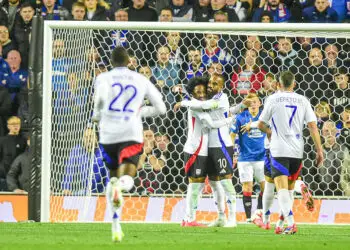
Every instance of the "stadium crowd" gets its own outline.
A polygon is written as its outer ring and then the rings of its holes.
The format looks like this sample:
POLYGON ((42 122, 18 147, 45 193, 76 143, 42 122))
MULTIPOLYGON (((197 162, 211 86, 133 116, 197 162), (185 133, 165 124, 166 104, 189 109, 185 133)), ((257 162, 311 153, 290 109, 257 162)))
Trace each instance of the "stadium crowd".
MULTIPOLYGON (((326 161, 319 170, 313 165, 314 153, 310 143, 306 143, 303 179, 317 195, 350 195, 350 165, 349 161, 350 129, 350 88, 349 84, 350 52, 350 38, 295 37, 288 37, 217 34, 202 34, 171 32, 140 32, 124 30, 109 31, 98 31, 94 33, 94 46, 88 52, 94 71, 86 74, 92 84, 93 76, 110 69, 109 54, 114 47, 122 45, 130 51, 131 59, 128 67, 146 76, 163 93, 169 110, 165 118, 150 118, 145 120, 144 151, 138 166, 139 170, 133 191, 141 194, 156 193, 182 193, 186 191, 186 182, 183 167, 183 145, 185 141, 185 111, 176 113, 172 111, 173 105, 181 99, 180 86, 193 77, 216 73, 226 76, 225 92, 229 95, 231 104, 239 102, 250 92, 256 92, 262 101, 275 90, 279 72, 288 69, 296 75, 297 87, 296 91, 308 97, 314 107, 322 137, 326 161)), ((275 23, 285 22, 306 23, 338 23, 350 21, 350 0, 156 0, 108 0, 42 0, 0 0, 0 191, 11 191, 22 193, 28 190, 29 166, 29 139, 27 135, 30 131, 28 101, 28 61, 33 17, 35 13, 43 16, 45 20, 111 21, 208 22, 252 22, 275 23)), ((103 151, 97 143, 85 140, 71 148, 63 148, 56 139, 53 143, 62 155, 56 162, 65 175, 59 180, 61 189, 68 195, 74 189, 77 194, 85 193, 87 182, 73 189, 75 175, 80 173, 80 178, 87 179, 88 173, 82 174, 90 151, 95 149, 93 192, 102 192, 107 176, 103 161, 103 151), (80 168, 76 169, 74 164, 78 164, 80 168)), ((83 88, 79 88, 79 76, 74 72, 67 70, 69 58, 66 54, 66 45, 64 40, 58 38, 53 41, 53 72, 60 72, 52 80, 63 79, 68 87, 63 90, 53 85, 54 110, 69 112, 87 103, 91 97, 83 88)), ((62 140, 69 138, 69 124, 76 121, 67 121, 58 130, 62 140)), ((236 168, 233 181, 238 192, 241 192, 236 168)), ((91 136, 91 130, 86 130, 83 137, 91 136)), ((91 110, 91 106, 85 105, 84 109, 91 110)))

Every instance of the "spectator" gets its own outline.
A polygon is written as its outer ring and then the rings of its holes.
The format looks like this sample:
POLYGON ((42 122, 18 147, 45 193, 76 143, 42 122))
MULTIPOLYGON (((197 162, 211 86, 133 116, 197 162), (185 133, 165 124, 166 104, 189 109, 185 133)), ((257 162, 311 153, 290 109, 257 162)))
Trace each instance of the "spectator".
POLYGON ((128 69, 132 70, 133 71, 137 71, 138 67, 139 67, 139 63, 137 57, 134 55, 130 55, 129 58, 128 69))
POLYGON ((297 52, 298 50, 299 58, 303 61, 308 58, 308 55, 312 47, 312 39, 309 37, 297 37, 297 42, 292 45, 297 52))
POLYGON ((329 73, 333 74, 337 71, 338 67, 340 67, 342 66, 342 62, 338 56, 339 52, 339 50, 337 46, 333 44, 328 44, 325 48, 324 50, 325 54, 325 58, 323 62, 323 63, 328 69, 329 73))
POLYGON ((86 19, 90 21, 105 21, 110 20, 106 17, 109 15, 105 12, 110 9, 110 7, 105 1, 91 0, 84 0, 84 4, 86 8, 86 19))
POLYGON ((195 22, 208 22, 212 14, 211 13, 212 11, 210 3, 210 0, 197 0, 195 4, 194 3, 193 15, 192 20, 195 22))
POLYGON ((184 46, 181 46, 181 36, 180 32, 167 32, 165 33, 166 39, 166 44, 170 49, 170 53, 169 62, 172 64, 176 64, 181 69, 184 62, 184 49, 183 51, 184 46))
POLYGON ((157 58, 158 60, 156 66, 152 68, 152 72, 154 76, 157 80, 157 84, 161 91, 165 95, 168 105, 173 105, 175 102, 175 97, 172 91, 172 87, 180 82, 179 75, 179 68, 176 64, 172 64, 169 62, 170 52, 169 47, 165 46, 160 46, 157 51, 157 58))
POLYGON ((158 15, 155 9, 152 8, 145 4, 145 0, 131 0, 133 1, 133 5, 128 9, 129 19, 129 21, 158 21, 158 15))
POLYGON ((7 120, 7 127, 9 131, 8 135, 4 136, 0 138, 0 191, 8 191, 6 180, 6 177, 12 163, 16 157, 25 151, 26 145, 26 139, 20 135, 21 123, 20 118, 13 116, 7 120))
POLYGON ((333 118, 330 106, 326 101, 322 101, 316 105, 315 108, 315 113, 318 121, 317 124, 321 130, 324 124, 324 123, 330 120, 334 120, 331 118, 333 118))
POLYGON ((12 109, 13 113, 16 113, 18 109, 18 100, 17 95, 20 91, 21 89, 26 87, 28 76, 28 71, 20 68, 21 62, 21 57, 20 53, 16 50, 11 50, 8 54, 7 61, 10 68, 10 73, 9 75, 4 77, 4 82, 3 83, 4 85, 8 90, 11 96, 12 104, 12 109))
MULTIPOLYGON (((207 72, 209 76, 216 74, 222 75, 224 72, 223 65, 221 63, 217 62, 212 62, 207 68, 207 72)), ((227 79, 226 77, 225 79, 227 79)))
POLYGON ((342 166, 341 171, 340 183, 345 196, 350 196, 350 159, 349 148, 345 154, 345 158, 342 166))
POLYGON ((9 51, 16 49, 15 43, 11 40, 9 35, 9 31, 7 27, 0 24, 0 43, 2 46, 2 56, 5 60, 7 57, 7 55, 9 51))
POLYGON ((217 34, 207 34, 209 33, 205 34, 205 48, 202 49, 202 60, 203 64, 207 66, 211 64, 213 62, 218 62, 222 64, 225 68, 226 73, 227 72, 231 72, 234 64, 234 60, 232 56, 225 50, 219 47, 218 45, 220 38, 221 37, 217 34))
POLYGON ((8 20, 8 13, 5 7, 1 6, 1 3, 0 5, 0 25, 2 25, 7 26, 9 21, 8 20))
MULTIPOLYGON (((245 46, 247 50, 253 49, 257 51, 258 52, 259 60, 260 60, 265 71, 269 71, 267 70, 273 65, 273 61, 270 56, 267 50, 263 48, 262 43, 259 36, 247 36, 245 46)), ((242 60, 241 58, 240 61, 242 60)))
POLYGON ((340 178, 341 168, 344 162, 346 151, 347 150, 345 146, 339 144, 336 138, 337 130, 335 123, 332 121, 326 121, 322 129, 322 138, 324 142, 323 145, 325 160, 322 166, 318 170, 318 176, 316 176, 317 182, 319 183, 319 187, 315 194, 319 195, 342 195, 340 184, 340 178))
POLYGON ((273 23, 274 21, 274 19, 272 13, 268 11, 263 11, 265 12, 262 12, 260 20, 261 23, 273 23))
POLYGON ((332 106, 337 116, 339 116, 343 110, 343 108, 349 105, 350 105, 350 92, 349 77, 349 73, 348 73, 346 68, 339 68, 336 73, 335 73, 333 78, 336 86, 332 86, 330 103, 332 106))
POLYGON ((336 11, 332 8, 329 5, 329 1, 327 0, 315 0, 314 6, 310 7, 304 9, 302 13, 303 18, 303 22, 308 23, 334 23, 338 22, 338 15, 336 11))
POLYGON ((173 17, 173 21, 176 22, 191 22, 192 20, 193 12, 193 8, 184 1, 186 0, 171 0, 170 7, 173 11, 174 16, 173 17))
POLYGON ((201 58, 201 54, 200 49, 199 49, 192 46, 188 48, 188 63, 186 71, 186 79, 188 80, 194 77, 195 76, 202 76, 205 72, 206 67, 205 66, 202 62, 201 58))
POLYGON ((239 18, 237 15, 235 10, 231 8, 228 8, 226 4, 226 0, 211 0, 211 5, 212 11, 209 21, 213 21, 214 19, 214 14, 218 11, 222 11, 227 13, 229 22, 239 22, 239 18))
POLYGON ((168 7, 164 7, 160 12, 159 19, 160 22, 173 22, 173 11, 172 9, 168 7))
POLYGON ((152 74, 152 72, 151 68, 147 65, 141 65, 138 70, 139 73, 143 75, 152 82, 152 83, 156 85, 156 80, 155 78, 152 74))
POLYGON ((270 73, 266 73, 264 81, 262 83, 262 88, 258 91, 258 95, 260 99, 262 102, 263 103, 265 102, 266 98, 274 92, 276 91, 277 87, 277 82, 274 74, 270 73))
POLYGON ((64 178, 62 185, 62 190, 65 195, 86 195, 89 191, 91 187, 91 193, 103 193, 108 181, 108 170, 104 163, 104 160, 109 161, 109 156, 105 152, 102 146, 98 144, 97 137, 92 128, 87 128, 84 132, 82 141, 73 147, 70 152, 68 160, 66 164, 64 178), (91 170, 91 160, 93 157, 93 165, 91 170), (92 170, 92 176, 90 175, 92 170))
POLYGON ((305 8, 313 6, 315 0, 284 0, 284 2, 290 10, 291 14, 291 21, 294 22, 301 23, 302 21, 302 12, 305 8))
POLYGON ((247 19, 248 11, 249 7, 250 7, 248 2, 241 1, 237 0, 226 0, 226 8, 235 11, 238 17, 240 22, 245 22, 247 19))
POLYGON ((16 19, 13 30, 12 36, 14 40, 18 47, 18 51, 19 51, 22 59, 21 68, 26 69, 28 69, 28 62, 30 43, 30 36, 32 29, 32 19, 34 15, 35 12, 33 7, 28 3, 23 3, 20 8, 20 16, 16 19))
POLYGON ((334 0, 330 1, 330 7, 334 9, 337 13, 338 17, 338 22, 342 22, 344 21, 346 17, 347 5, 348 0, 341 0, 333 1, 334 0))
POLYGON ((144 131, 144 142, 143 153, 140 158, 138 165, 138 169, 137 178, 135 181, 136 192, 141 194, 158 193, 163 193, 163 190, 161 188, 161 184, 164 180, 164 176, 162 170, 165 165, 165 159, 158 154, 156 155, 153 150, 155 149, 155 143, 154 132, 150 129, 144 131))
MULTIPOLYGON (((131 33, 127 30, 116 30, 111 32, 112 44, 111 50, 118 46, 122 46, 126 48, 130 47, 129 46, 129 42, 132 40, 131 33)), ((122 22, 127 22, 128 20, 128 13, 126 9, 118 9, 114 14, 115 21, 122 22)))
POLYGON ((29 192, 30 176, 30 167, 31 161, 29 149, 30 143, 30 139, 28 136, 27 141, 27 146, 25 151, 15 158, 14 162, 12 163, 6 178, 7 182, 8 190, 15 193, 22 194, 29 192))
POLYGON ((324 90, 329 89, 331 81, 331 76, 328 72, 327 68, 322 65, 323 59, 324 57, 321 50, 315 47, 310 50, 308 58, 299 69, 299 73, 296 78, 298 80, 295 82, 299 83, 299 89, 296 91, 310 99, 311 104, 314 105, 320 100, 325 97, 328 98, 331 96, 325 96, 324 90))
POLYGON ((12 107, 11 103, 11 99, 10 95, 5 87, 0 84, 0 137, 3 137, 6 133, 6 122, 7 118, 11 115, 11 107, 12 107))
POLYGON ((69 14, 68 10, 56 3, 56 0, 42 0, 43 4, 42 8, 41 13, 45 20, 69 20, 69 14))
POLYGON ((10 33, 12 32, 12 29, 16 18, 17 18, 20 8, 21 5, 20 0, 8 0, 7 7, 6 5, 8 16, 8 26, 7 26, 10 33))
MULTIPOLYGON (((23 87, 20 91, 17 96, 18 98, 18 105, 19 105, 17 113, 18 116, 21 120, 21 131, 26 134, 28 134, 30 131, 30 116, 29 112, 28 93, 28 89, 27 87, 23 87)), ((30 79, 27 79, 27 83, 29 80, 30 79)))
POLYGON ((281 1, 279 0, 267 0, 265 4, 261 7, 255 10, 253 16, 252 21, 255 22, 260 22, 262 13, 265 11, 271 12, 271 13, 273 17, 273 22, 279 23, 283 22, 287 22, 291 20, 291 15, 290 11, 285 4, 281 3, 281 1))
POLYGON ((71 20, 79 21, 83 21, 86 20, 86 12, 85 5, 83 3, 79 2, 74 2, 71 8, 71 20))
POLYGON ((7 62, 2 56, 2 46, 0 42, 0 85, 5 85, 6 81, 5 80, 5 76, 8 76, 10 73, 10 67, 7 62))
POLYGON ((288 37, 279 37, 278 40, 277 49, 276 56, 274 59, 274 64, 278 67, 277 71, 271 70, 275 73, 282 72, 280 71, 290 70, 293 74, 297 73, 299 68, 302 64, 302 62, 299 58, 298 53, 293 49, 292 44, 292 38, 288 37))
POLYGON ((248 94, 252 91, 254 93, 259 91, 265 78, 266 73, 261 67, 260 59, 258 58, 258 54, 256 50, 250 49, 251 50, 246 50, 244 54, 244 58, 241 59, 240 66, 237 70, 233 73, 231 81, 231 86, 234 96, 243 96, 248 94))
POLYGON ((350 153, 350 106, 346 106, 348 107, 345 107, 343 112, 341 114, 341 124, 340 139, 341 143, 346 146, 350 153))

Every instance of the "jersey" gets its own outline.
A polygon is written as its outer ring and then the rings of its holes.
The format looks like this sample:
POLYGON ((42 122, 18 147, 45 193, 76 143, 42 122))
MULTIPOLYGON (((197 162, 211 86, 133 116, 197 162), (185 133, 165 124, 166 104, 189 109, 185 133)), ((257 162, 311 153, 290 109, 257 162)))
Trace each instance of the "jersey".
POLYGON ((314 112, 308 99, 303 96, 293 92, 276 92, 276 93, 267 98, 264 109, 259 119, 261 121, 268 125, 271 120, 272 127, 271 125, 272 134, 270 142, 270 152, 273 157, 282 157, 297 158, 301 159, 303 157, 304 145, 303 135, 302 134, 305 123, 316 122, 317 120, 314 112))
POLYGON ((262 161, 264 158, 265 149, 264 146, 264 142, 266 134, 262 132, 257 128, 251 128, 250 131, 242 134, 240 131, 242 126, 250 122, 250 120, 253 122, 258 121, 260 115, 262 111, 260 111, 254 118, 251 114, 247 109, 240 114, 236 116, 236 121, 231 128, 231 132, 238 134, 239 139, 240 153, 237 161, 247 162, 256 161, 262 161))
POLYGON ((153 107, 142 107, 150 112, 147 113, 154 115, 165 113, 166 109, 165 105, 162 99, 162 95, 150 81, 144 76, 125 67, 117 67, 110 71, 101 74, 96 78, 95 85, 94 115, 99 121, 99 127, 100 143, 105 144, 110 144, 130 141, 143 142, 143 128, 141 118, 142 111, 141 107, 146 97, 150 101, 153 107), (153 113, 149 110, 151 108, 155 109, 153 113))
POLYGON ((208 155, 208 133, 204 132, 203 126, 202 123, 199 118, 201 111, 196 111, 189 109, 188 112, 188 129, 187 138, 186 142, 184 146, 184 152, 191 154, 193 154, 197 153, 197 155, 206 156, 208 155))

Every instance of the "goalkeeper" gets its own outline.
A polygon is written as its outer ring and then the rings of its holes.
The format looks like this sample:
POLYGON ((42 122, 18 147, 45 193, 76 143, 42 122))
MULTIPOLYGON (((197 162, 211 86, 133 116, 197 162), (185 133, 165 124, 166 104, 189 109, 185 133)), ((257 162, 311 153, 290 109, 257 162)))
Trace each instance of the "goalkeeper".
POLYGON ((107 184, 106 193, 106 199, 109 209, 113 212, 112 229, 112 240, 116 242, 120 242, 124 236, 120 226, 119 211, 123 203, 122 191, 127 192, 133 187, 134 183, 133 177, 136 175, 138 161, 143 149, 143 129, 141 117, 155 116, 166 113, 166 107, 162 99, 162 96, 153 84, 144 76, 127 68, 129 61, 129 57, 126 50, 122 47, 117 47, 112 51, 111 61, 114 68, 111 71, 100 74, 96 79, 95 83, 94 110, 93 121, 99 123, 99 141, 104 148, 108 156, 106 160, 110 173, 111 181, 107 184), (146 97, 153 106, 147 106, 141 107, 146 97))

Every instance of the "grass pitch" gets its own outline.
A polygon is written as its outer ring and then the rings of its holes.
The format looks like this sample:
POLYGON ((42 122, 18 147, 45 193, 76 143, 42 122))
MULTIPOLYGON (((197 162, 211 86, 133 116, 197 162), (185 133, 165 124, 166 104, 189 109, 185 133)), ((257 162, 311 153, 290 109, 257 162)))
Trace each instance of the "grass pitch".
POLYGON ((121 243, 111 243, 111 237, 110 224, 82 224, 78 223, 66 224, 24 223, 0 223, 0 250, 16 250, 20 249, 27 250, 52 250, 56 249, 69 250, 109 249, 142 250, 207 250, 211 249, 215 250, 226 249, 277 249, 281 250, 290 249, 296 250, 349 249, 350 243, 350 226, 322 226, 298 225, 298 234, 292 235, 274 235, 273 230, 265 231, 258 228, 254 225, 240 225, 236 228, 183 228, 176 224, 122 224, 125 237, 121 243))

